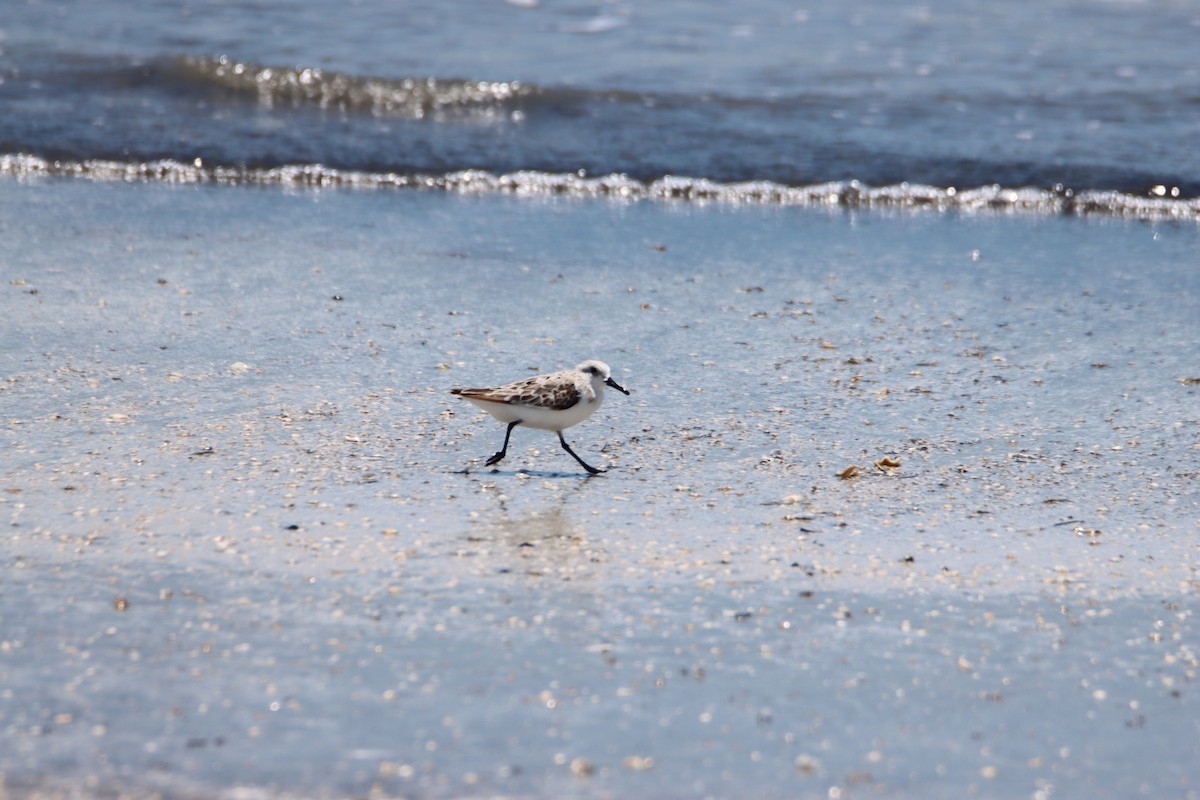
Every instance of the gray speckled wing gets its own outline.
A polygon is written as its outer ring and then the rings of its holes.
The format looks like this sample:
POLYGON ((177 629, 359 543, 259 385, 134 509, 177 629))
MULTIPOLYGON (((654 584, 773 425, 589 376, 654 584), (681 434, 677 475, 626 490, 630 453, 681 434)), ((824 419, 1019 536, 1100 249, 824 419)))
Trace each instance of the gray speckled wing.
POLYGON ((496 388, 473 388, 452 390, 452 393, 460 396, 498 403, 513 405, 526 405, 558 410, 564 410, 574 407, 581 399, 581 394, 577 385, 571 382, 559 381, 550 382, 541 377, 535 377, 496 388))

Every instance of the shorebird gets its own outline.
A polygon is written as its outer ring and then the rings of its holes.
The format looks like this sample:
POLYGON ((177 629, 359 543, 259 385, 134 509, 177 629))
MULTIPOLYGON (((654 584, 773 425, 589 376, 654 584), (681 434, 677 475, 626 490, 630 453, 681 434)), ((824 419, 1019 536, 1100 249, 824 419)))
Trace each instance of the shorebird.
POLYGON ((562 446, 591 476, 605 471, 591 466, 572 450, 561 432, 587 419, 602 405, 606 385, 629 396, 630 392, 612 379, 609 365, 597 360, 588 360, 571 369, 533 377, 494 388, 475 388, 453 389, 449 393, 466 399, 499 421, 508 424, 502 448, 485 462, 485 466, 493 466, 505 458, 512 430, 519 425, 557 432, 562 446))

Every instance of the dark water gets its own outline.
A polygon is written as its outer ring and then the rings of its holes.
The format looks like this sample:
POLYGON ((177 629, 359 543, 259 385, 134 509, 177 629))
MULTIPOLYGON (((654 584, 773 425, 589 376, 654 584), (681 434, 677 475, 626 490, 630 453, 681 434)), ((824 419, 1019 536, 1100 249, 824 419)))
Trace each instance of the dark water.
POLYGON ((457 190, 686 198, 790 204, 934 205, 1199 218, 1200 205, 1200 6, 1190 2, 971 2, 891 3, 878 0, 815 8, 770 0, 748 4, 499 2, 403 2, 169 3, 67 2, 12 1, 0 22, 0 175, 59 174, 121 179, 443 187, 457 190))

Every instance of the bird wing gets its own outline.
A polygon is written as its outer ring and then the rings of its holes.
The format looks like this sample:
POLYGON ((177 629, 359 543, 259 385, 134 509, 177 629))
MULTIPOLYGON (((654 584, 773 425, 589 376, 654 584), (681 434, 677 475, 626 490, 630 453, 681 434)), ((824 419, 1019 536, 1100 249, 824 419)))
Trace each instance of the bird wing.
POLYGON ((552 392, 550 397, 551 403, 550 407, 557 410, 565 410, 573 407, 581 401, 581 394, 577 385, 571 384, 562 384, 552 392))
POLYGON ((548 388, 543 381, 535 377, 501 387, 493 388, 468 388, 451 390, 451 395, 497 403, 515 405, 525 404, 560 410, 569 409, 581 401, 581 394, 577 385, 565 382, 548 388))

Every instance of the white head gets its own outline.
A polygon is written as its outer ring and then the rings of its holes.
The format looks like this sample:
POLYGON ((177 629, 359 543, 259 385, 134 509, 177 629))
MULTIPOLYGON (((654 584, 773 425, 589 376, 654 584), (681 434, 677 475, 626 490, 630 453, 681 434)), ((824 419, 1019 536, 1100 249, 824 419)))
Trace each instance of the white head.
POLYGON ((627 395, 631 393, 611 378, 611 371, 608 365, 598 360, 588 360, 579 364, 576 369, 589 377, 593 388, 598 396, 603 395, 603 386, 610 386, 627 395))

